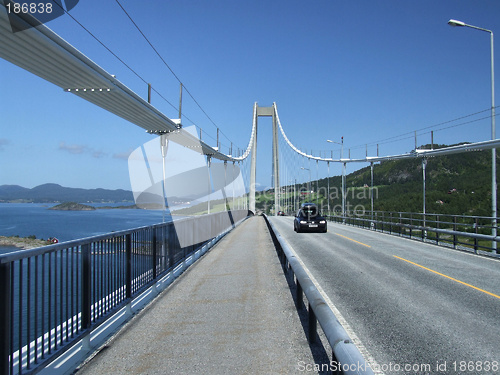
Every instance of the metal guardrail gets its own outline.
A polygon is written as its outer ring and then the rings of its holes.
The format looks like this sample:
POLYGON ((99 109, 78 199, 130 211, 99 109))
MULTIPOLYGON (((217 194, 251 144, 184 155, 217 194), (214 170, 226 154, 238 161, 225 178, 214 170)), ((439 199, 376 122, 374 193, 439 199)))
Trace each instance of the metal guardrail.
POLYGON ((394 212, 375 211, 372 215, 371 211, 362 215, 354 213, 345 216, 339 215, 327 216, 332 221, 396 235, 403 236, 408 238, 434 242, 439 245, 446 244, 456 249, 460 246, 462 250, 469 250, 477 254, 479 250, 483 250, 482 254, 495 256, 493 247, 482 244, 478 241, 485 241, 490 243, 500 241, 500 237, 486 234, 492 230, 491 217, 455 215, 394 212))
POLYGON ((267 216, 264 215, 277 249, 281 262, 287 271, 291 269, 295 276, 297 289, 296 302, 298 307, 302 306, 304 293, 308 302, 308 339, 310 343, 316 341, 317 323, 318 321, 332 349, 333 360, 337 361, 341 369, 343 374, 373 374, 373 371, 340 323, 296 257, 294 252, 273 224, 268 220, 267 216))
POLYGON ((30 250, 23 250, 0 255, 0 375, 35 373, 83 339, 120 309, 165 275, 172 272, 196 252, 198 248, 232 227, 249 214, 245 211, 224 212, 176 221, 175 227, 173 222, 128 230, 52 245, 30 250), (190 234, 192 241, 187 245, 181 246, 177 232, 190 234), (204 231, 205 237, 202 241, 195 235, 204 231))

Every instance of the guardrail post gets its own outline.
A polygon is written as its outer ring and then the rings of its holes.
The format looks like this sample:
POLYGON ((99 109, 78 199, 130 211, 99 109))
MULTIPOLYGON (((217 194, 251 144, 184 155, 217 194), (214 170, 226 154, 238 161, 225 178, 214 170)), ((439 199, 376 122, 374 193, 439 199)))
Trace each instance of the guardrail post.
MULTIPOLYGON (((338 364, 338 359, 337 359, 335 354, 335 350, 332 349, 331 356, 332 354, 332 362, 338 364)), ((331 374, 334 375, 340 375, 342 374, 342 370, 338 368, 339 366, 337 368, 336 370, 332 370, 331 374)))
POLYGON ((91 297, 92 288, 91 259, 91 249, 90 244, 85 244, 81 246, 82 256, 82 319, 81 323, 83 332, 89 329, 91 325, 91 304, 92 306, 91 297))
POLYGON ((303 291, 298 279, 296 279, 296 304, 298 309, 300 309, 302 308, 303 300, 303 291))
POLYGON ((10 345, 11 341, 11 270, 11 262, 3 264, 0 264, 0 299, 1 303, 0 310, 0 374, 9 374, 10 370, 10 361, 11 349, 10 345))
POLYGON ((278 246, 279 256, 280 262, 285 272, 286 272, 286 264, 287 260, 286 256, 284 252, 279 245, 279 243, 277 239, 276 238, 277 248, 278 246))
POLYGON ((131 234, 127 234, 125 237, 126 253, 126 299, 131 299, 132 297, 132 249, 131 234))
POLYGON ((310 302, 308 305, 308 337, 309 343, 314 343, 316 342, 317 332, 317 321, 316 316, 312 308, 310 302))

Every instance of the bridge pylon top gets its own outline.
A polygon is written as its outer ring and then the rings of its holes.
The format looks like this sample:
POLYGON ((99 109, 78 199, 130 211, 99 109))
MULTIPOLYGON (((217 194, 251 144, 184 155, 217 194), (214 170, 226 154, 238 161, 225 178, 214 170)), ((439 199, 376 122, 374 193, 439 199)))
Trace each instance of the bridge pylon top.
POLYGON ((257 106, 257 116, 261 117, 263 116, 267 117, 269 116, 273 116, 275 112, 275 108, 274 106, 266 107, 261 107, 257 106))

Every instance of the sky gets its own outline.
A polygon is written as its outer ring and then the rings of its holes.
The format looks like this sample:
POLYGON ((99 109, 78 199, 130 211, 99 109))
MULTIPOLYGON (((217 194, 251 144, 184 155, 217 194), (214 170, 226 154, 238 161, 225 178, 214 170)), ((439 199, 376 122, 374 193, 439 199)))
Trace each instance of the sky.
MULTIPOLYGON (((183 125, 201 127, 203 141, 215 145, 217 126, 221 132, 222 151, 227 153, 232 141, 233 149, 246 149, 251 131, 253 105, 268 106, 276 102, 281 122, 289 139, 300 149, 316 155, 338 155, 340 146, 325 141, 344 139, 344 153, 356 157, 377 155, 390 155, 408 152, 415 148, 415 130, 418 145, 431 143, 430 130, 434 130, 434 143, 443 144, 491 140, 490 34, 468 28, 451 27, 446 23, 452 18, 500 33, 500 2, 496 0, 310 0, 261 0, 249 1, 227 0, 118 0, 167 63, 167 67, 142 36, 115 0, 82 0, 69 13, 97 38, 99 42, 67 15, 48 22, 47 26, 146 100, 148 81, 164 98, 153 92, 152 104, 170 118, 178 118, 179 80, 194 98, 183 92, 183 125), (99 43, 104 44, 131 68, 133 73, 99 43)), ((0 184, 19 185, 30 188, 46 183, 85 188, 130 189, 127 159, 133 150, 152 139, 144 130, 33 75, 0 58, 0 184)), ((271 184, 271 120, 261 119, 258 131, 258 183, 263 187, 271 184)), ((331 176, 340 174, 340 166, 332 164, 331 176)), ((367 165, 348 166, 348 172, 367 165)), ((495 66, 500 81, 499 56, 495 66)), ((323 165, 317 175, 324 175, 326 170, 323 165)))

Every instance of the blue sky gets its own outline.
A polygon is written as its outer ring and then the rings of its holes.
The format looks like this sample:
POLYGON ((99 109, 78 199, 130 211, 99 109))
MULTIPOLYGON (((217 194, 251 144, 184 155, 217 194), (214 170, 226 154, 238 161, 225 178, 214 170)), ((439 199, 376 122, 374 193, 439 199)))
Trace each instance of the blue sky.
MULTIPOLYGON (((266 107, 276 101, 281 121, 289 139, 300 148, 316 154, 340 150, 325 141, 344 137, 346 154, 350 147, 352 157, 364 157, 368 143, 368 154, 375 155, 378 142, 381 155, 404 153, 414 149, 413 131, 436 125, 434 142, 451 144, 463 141, 481 141, 491 138, 490 118, 443 130, 439 129, 488 116, 489 111, 455 122, 448 121, 490 109, 490 34, 466 28, 452 28, 446 23, 451 18, 492 30, 500 35, 500 2, 496 0, 383 0, 243 1, 145 0, 139 1, 119 0, 211 119, 208 119, 185 92, 183 101, 184 125, 195 124, 203 129, 203 140, 215 145, 216 125, 223 131, 223 152, 233 141, 234 147, 246 148, 251 128, 253 102, 266 107), (390 142, 390 137, 406 134, 405 139, 390 142)), ((152 138, 143 130, 5 61, 0 59, 1 126, 0 141, 0 184, 16 184, 30 188, 49 181, 72 187, 130 189, 127 158, 131 151, 152 138)), ((179 83, 152 50, 114 0, 82 0, 70 13, 174 105, 178 105, 179 83)), ((146 98, 147 86, 66 15, 46 25, 130 88, 146 98)), ((263 120, 259 124, 258 183, 270 185, 271 121, 263 120)), ((171 118, 178 118, 177 110, 153 93, 152 104, 171 118)), ((418 132, 417 144, 431 143, 428 129, 418 132)), ((500 82, 500 57, 496 57, 496 72, 500 82)), ((332 175, 340 174, 340 166, 332 166, 332 175)))

